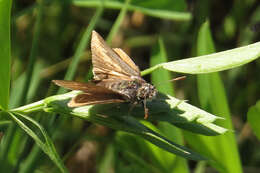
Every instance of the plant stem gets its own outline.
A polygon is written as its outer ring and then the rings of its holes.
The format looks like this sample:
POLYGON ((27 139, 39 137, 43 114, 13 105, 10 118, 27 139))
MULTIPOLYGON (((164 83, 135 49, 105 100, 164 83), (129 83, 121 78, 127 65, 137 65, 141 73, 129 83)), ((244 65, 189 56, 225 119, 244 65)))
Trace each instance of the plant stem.
MULTIPOLYGON (((86 29, 78 46, 75 53, 70 65, 64 79, 67 80, 72 80, 74 76, 77 69, 77 68, 80 58, 84 51, 84 49, 88 46, 91 34, 91 32, 94 28, 97 22, 101 16, 103 12, 103 4, 100 4, 100 6, 97 10, 95 14, 92 18, 89 24, 86 28, 86 29)), ((65 90, 60 88, 58 92, 59 94, 63 92, 65 90)))
POLYGON ((148 74, 161 67, 162 65, 163 64, 159 64, 157 65, 156 65, 141 72, 141 76, 147 75, 148 74))
POLYGON ((29 88, 31 82, 32 76, 33 71, 35 62, 36 62, 36 58, 38 51, 39 42, 40 32, 42 27, 41 27, 43 15, 44 1, 45 0, 41 0, 37 3, 39 3, 38 9, 37 11, 38 13, 35 25, 34 33, 33 37, 32 46, 29 58, 29 64, 27 68, 26 75, 25 84, 23 90, 21 99, 22 99, 20 103, 25 104, 27 100, 27 96, 29 88))
POLYGON ((17 112, 15 111, 19 112, 28 113, 36 111, 41 110, 43 109, 45 105, 44 104, 44 100, 41 100, 30 104, 19 107, 11 110, 12 111, 17 112))
MULTIPOLYGON (((168 19, 178 21, 188 21, 192 19, 192 17, 191 13, 174 11, 165 10, 157 9, 156 10, 143 7, 130 4, 128 6, 128 10, 133 11, 139 11, 143 13, 144 14, 164 19, 168 19)), ((73 1, 73 4, 77 6, 86 7, 96 7, 101 6, 99 5, 103 3, 101 1, 97 1, 91 0, 85 1, 75 0, 77 1, 73 1)), ((117 1, 107 1, 104 5, 105 8, 116 9, 122 9, 124 5, 124 3, 117 1)))
POLYGON ((118 16, 112 27, 111 31, 109 33, 109 35, 108 35, 106 40, 109 45, 111 44, 112 40, 117 32, 118 32, 120 25, 122 22, 125 16, 128 9, 128 6, 131 0, 125 0, 124 6, 122 8, 119 15, 118 16))

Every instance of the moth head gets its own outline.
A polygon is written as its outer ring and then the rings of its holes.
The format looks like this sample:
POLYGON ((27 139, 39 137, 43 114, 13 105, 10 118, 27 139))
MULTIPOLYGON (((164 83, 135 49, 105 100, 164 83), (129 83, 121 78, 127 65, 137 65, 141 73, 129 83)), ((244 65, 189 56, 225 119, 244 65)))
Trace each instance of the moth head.
POLYGON ((157 92, 156 88, 152 85, 148 83, 143 83, 141 87, 139 88, 137 92, 137 96, 139 100, 149 99, 153 99, 156 96, 157 92))

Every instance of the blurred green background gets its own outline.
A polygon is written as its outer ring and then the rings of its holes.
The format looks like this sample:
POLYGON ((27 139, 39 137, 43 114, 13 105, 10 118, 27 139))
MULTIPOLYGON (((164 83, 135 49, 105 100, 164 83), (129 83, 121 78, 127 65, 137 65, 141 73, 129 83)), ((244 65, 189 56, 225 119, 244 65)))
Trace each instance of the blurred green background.
MULTIPOLYGON (((127 53, 142 70, 159 63, 172 61, 227 50, 257 42, 260 38, 260 0, 215 0, 211 1, 203 0, 149 0, 144 1, 132 0, 36 0, 20 0, 12 2, 11 13, 11 87, 9 108, 18 107, 64 91, 52 85, 50 80, 59 79, 86 81, 92 78, 90 47, 91 30, 96 30, 108 43, 112 47, 120 47, 127 53)), ((258 126, 260 111, 259 101, 260 97, 260 59, 234 69, 212 74, 198 75, 188 75, 185 80, 160 85, 160 83, 181 75, 172 73, 165 70, 158 70, 149 75, 143 76, 146 80, 156 85, 160 91, 184 100, 213 114, 226 117, 226 123, 222 121, 217 123, 231 130, 226 135, 215 137, 207 137, 180 130, 165 123, 153 123, 143 122, 151 128, 159 130, 166 136, 177 143, 186 145, 196 151, 207 156, 211 160, 204 162, 189 161, 161 150, 140 138, 123 132, 117 132, 102 126, 92 124, 78 118, 64 117, 53 114, 39 113, 33 117, 46 129, 51 137, 60 156, 70 172, 102 172, 106 173, 123 172, 161 172, 192 172, 255 173, 260 172, 260 150, 259 135, 260 131, 258 126)), ((33 140, 29 137, 13 123, 1 123, 0 128, 4 135, 1 141, 1 153, 0 172, 60 172, 53 163, 35 144, 33 140)))

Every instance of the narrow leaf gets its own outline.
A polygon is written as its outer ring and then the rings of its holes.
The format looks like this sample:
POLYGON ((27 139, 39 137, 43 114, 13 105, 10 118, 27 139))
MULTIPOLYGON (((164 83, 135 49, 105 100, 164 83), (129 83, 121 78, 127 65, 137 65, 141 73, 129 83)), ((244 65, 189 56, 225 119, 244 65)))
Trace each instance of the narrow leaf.
MULTIPOLYGON (((128 115, 129 107, 125 104, 96 105, 94 106, 85 106, 71 109, 67 107, 68 97, 76 96, 74 95, 78 93, 74 91, 69 93, 61 95, 50 97, 44 100, 48 108, 45 108, 45 111, 58 113, 63 114, 68 114, 79 117, 83 119, 87 120, 93 123, 96 123, 107 126, 114 129, 124 131, 138 135, 142 137, 161 148, 169 152, 179 155, 188 159, 198 160, 205 159, 205 158, 194 152, 184 147, 174 143, 167 139, 161 135, 153 131, 147 127, 142 124, 133 117, 128 115)), ((131 112, 135 112, 139 114, 143 117, 143 108, 141 111, 135 109, 131 112)), ((151 111, 151 117, 153 112, 151 111)))
POLYGON ((192 58, 185 59, 162 64, 160 64, 160 66, 166 69, 171 71, 185 73, 194 74, 205 73, 209 73, 226 70, 234 68, 243 65, 252 61, 256 59, 260 56, 260 42, 256 42, 258 43, 251 44, 247 46, 242 47, 229 50, 211 54, 207 55, 200 56, 192 58))
POLYGON ((0 68, 0 85, 1 83, 0 92, 0 109, 7 109, 8 107, 9 98, 10 78, 10 74, 11 54, 11 49, 10 28, 10 18, 12 1, 10 0, 1 0, 0 3, 0 53, 0 61, 1 59, 0 68))
POLYGON ((57 153, 53 143, 52 142, 46 131, 42 128, 40 124, 39 124, 34 120, 28 117, 27 116, 17 112, 9 112, 9 114, 12 118, 27 134, 33 138, 36 143, 50 158, 57 166, 60 170, 61 172, 66 173, 68 172, 58 154, 57 153), (45 141, 42 141, 33 130, 28 127, 24 122, 17 117, 18 116, 19 116, 36 126, 40 131, 43 136, 45 141))

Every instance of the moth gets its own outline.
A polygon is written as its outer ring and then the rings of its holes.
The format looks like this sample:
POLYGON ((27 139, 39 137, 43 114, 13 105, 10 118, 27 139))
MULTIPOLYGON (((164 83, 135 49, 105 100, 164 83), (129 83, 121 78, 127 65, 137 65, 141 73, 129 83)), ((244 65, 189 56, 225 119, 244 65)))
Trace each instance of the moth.
POLYGON ((137 104, 142 103, 144 108, 144 118, 147 119, 148 117, 148 109, 146 106, 146 101, 153 98, 157 95, 157 91, 155 87, 144 80, 141 76, 139 68, 123 50, 119 48, 115 48, 111 49, 105 42, 101 36, 96 32, 92 30, 91 47, 92 59, 94 79, 90 82, 86 83, 72 81, 58 80, 52 80, 57 85, 68 89, 75 90, 79 90, 83 92, 71 99, 68 103, 68 107, 78 107, 86 105, 102 104, 115 103, 125 102, 129 102, 133 105, 137 104))

